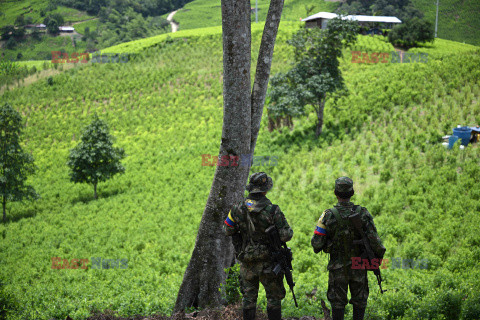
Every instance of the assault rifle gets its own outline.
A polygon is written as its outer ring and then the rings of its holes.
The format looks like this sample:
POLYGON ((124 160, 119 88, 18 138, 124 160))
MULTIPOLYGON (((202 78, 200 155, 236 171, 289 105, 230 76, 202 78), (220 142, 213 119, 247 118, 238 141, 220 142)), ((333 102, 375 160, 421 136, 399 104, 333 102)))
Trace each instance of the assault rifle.
POLYGON ((271 248, 271 253, 274 266, 273 271, 277 276, 280 272, 284 272, 287 283, 291 290, 296 307, 298 308, 298 306, 295 295, 294 290, 295 283, 293 282, 292 269, 293 271, 292 263, 291 263, 293 259, 291 249, 286 246, 286 243, 281 241, 277 228, 273 225, 268 228, 265 231, 270 238, 271 248))
MULTIPOLYGON (((363 230, 361 216, 360 218, 360 213, 354 213, 348 217, 352 223, 356 231, 361 235, 361 239, 352 241, 355 244, 361 245, 364 250, 364 255, 365 253, 370 263, 375 259, 379 259, 375 255, 371 247, 370 243, 363 230)), ((383 280, 382 279, 379 267, 374 269, 372 269, 377 279, 378 284, 380 288, 380 292, 383 294, 386 290, 382 290, 382 286, 381 284, 383 280)))

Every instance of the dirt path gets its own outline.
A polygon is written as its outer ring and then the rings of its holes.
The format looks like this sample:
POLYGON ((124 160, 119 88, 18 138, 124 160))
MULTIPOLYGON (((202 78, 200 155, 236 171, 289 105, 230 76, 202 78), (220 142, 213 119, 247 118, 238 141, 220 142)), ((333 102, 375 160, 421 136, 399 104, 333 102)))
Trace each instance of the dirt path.
MULTIPOLYGON (((210 309, 191 313, 190 314, 180 313, 174 315, 170 317, 158 315, 146 316, 118 317, 118 318, 114 316, 114 312, 100 313, 95 314, 86 319, 89 320, 191 320, 238 320, 243 318, 242 310, 240 305, 230 305, 223 308, 215 310, 210 309)), ((324 318, 318 318, 311 316, 304 316, 300 318, 295 317, 293 318, 282 318, 286 320, 321 320, 324 318)), ((260 309, 257 310, 256 320, 268 320, 267 315, 263 313, 260 309)), ((71 319, 69 316, 67 320, 71 319)))
POLYGON ((394 47, 395 51, 399 52, 400 54, 401 63, 403 63, 403 56, 406 51, 402 49, 394 47))
POLYGON ((173 20, 173 16, 177 13, 178 10, 171 12, 167 17, 167 21, 169 21, 171 25, 172 29, 172 33, 176 32, 178 30, 179 24, 173 20))

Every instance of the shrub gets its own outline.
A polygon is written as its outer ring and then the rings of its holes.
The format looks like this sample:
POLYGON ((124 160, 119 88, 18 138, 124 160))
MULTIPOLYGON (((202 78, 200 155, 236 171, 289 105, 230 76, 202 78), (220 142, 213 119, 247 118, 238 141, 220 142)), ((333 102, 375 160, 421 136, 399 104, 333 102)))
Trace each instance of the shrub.
POLYGON ((426 20, 421 19, 417 18, 413 18, 408 20, 401 24, 395 26, 392 30, 388 35, 388 39, 393 45, 408 48, 416 46, 420 43, 433 41, 434 39, 433 27, 432 23, 426 20))
POLYGON ((461 313, 460 319, 464 320, 473 319, 480 319, 480 293, 477 291, 472 294, 464 301, 463 306, 461 313))
POLYGON ((225 269, 227 276, 225 287, 225 298, 228 304, 233 304, 241 300, 240 287, 240 264, 236 264, 229 268, 225 269))
POLYGON ((16 310, 18 307, 17 303, 13 296, 5 290, 5 285, 2 283, 0 283, 0 320, 6 320, 10 310, 11 311, 16 310))

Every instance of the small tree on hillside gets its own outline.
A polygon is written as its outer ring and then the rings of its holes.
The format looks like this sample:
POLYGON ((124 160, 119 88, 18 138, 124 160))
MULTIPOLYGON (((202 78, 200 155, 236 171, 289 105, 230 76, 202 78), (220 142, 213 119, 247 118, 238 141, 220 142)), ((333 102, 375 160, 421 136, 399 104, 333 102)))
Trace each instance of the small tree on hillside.
POLYGON ((94 198, 97 199, 97 186, 99 182, 103 182, 109 179, 118 173, 124 173, 125 169, 120 162, 125 156, 124 149, 113 147, 113 137, 109 133, 108 125, 95 114, 92 122, 84 130, 81 137, 81 142, 75 148, 71 149, 67 165, 71 168, 70 176, 70 180, 75 183, 85 183, 92 184, 94 189, 94 198))
POLYGON ((23 151, 19 143, 20 139, 22 123, 21 115, 9 105, 6 104, 0 108, 0 196, 2 201, 3 213, 3 221, 6 222, 6 205, 7 201, 20 201, 28 199, 37 199, 38 195, 35 191, 33 187, 25 184, 28 176, 34 173, 36 168, 34 164, 34 160, 31 155, 23 151))
POLYGON ((325 102, 328 96, 345 89, 338 58, 342 56, 342 49, 349 46, 355 42, 358 27, 356 22, 336 18, 329 21, 327 29, 314 28, 310 29, 304 28, 300 29, 288 43, 294 47, 294 67, 287 72, 276 74, 271 81, 270 102, 268 109, 270 123, 278 122, 278 118, 286 118, 297 117, 305 114, 305 107, 309 105, 315 109, 317 115, 316 138, 320 135, 322 131, 325 102))
POLYGON ((58 13, 52 13, 54 14, 50 14, 44 19, 43 23, 47 26, 47 31, 52 34, 55 34, 59 32, 59 27, 63 25, 64 23, 64 19, 62 15, 58 13))
POLYGON ((432 23, 426 20, 421 19, 417 17, 410 19, 401 24, 395 26, 388 35, 388 39, 393 45, 405 48, 416 47, 419 43, 430 42, 434 40, 434 28, 432 23))

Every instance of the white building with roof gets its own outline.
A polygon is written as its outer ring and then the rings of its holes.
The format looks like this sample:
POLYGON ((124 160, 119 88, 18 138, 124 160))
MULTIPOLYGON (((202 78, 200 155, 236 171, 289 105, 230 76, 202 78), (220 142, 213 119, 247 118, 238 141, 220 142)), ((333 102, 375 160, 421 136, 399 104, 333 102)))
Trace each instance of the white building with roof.
MULTIPOLYGON (((372 22, 377 23, 386 23, 389 28, 394 24, 398 23, 402 23, 402 21, 396 17, 390 16, 378 16, 356 15, 348 15, 346 16, 342 16, 342 20, 349 20, 358 21, 360 25, 372 22)), ((327 27, 328 21, 336 17, 339 17, 339 15, 334 13, 328 12, 320 12, 303 19, 302 21, 306 22, 306 27, 310 28, 314 27, 318 27, 324 29, 327 27)))
POLYGON ((59 29, 60 32, 74 32, 75 28, 74 30, 74 27, 68 26, 60 26, 59 29))

